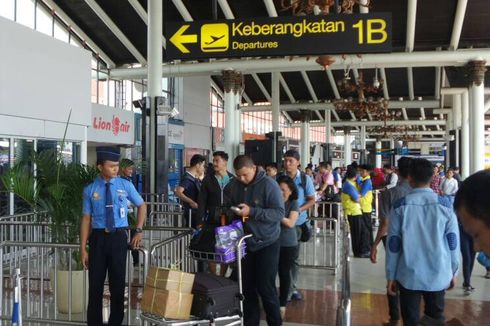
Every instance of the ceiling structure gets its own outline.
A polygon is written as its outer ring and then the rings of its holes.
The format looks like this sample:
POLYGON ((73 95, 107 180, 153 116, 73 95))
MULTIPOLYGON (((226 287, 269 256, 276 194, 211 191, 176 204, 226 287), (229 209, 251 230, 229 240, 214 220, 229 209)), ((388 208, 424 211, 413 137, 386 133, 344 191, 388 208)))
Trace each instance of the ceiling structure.
MULTIPOLYGON (((379 79, 383 79, 383 97, 390 100, 401 119, 413 125, 414 129, 435 138, 444 136, 444 116, 433 110, 452 104, 447 97, 441 99, 440 91, 442 87, 467 87, 464 67, 440 67, 436 64, 431 65, 404 67, 402 63, 394 67, 363 64, 363 57, 347 56, 344 62, 337 56, 336 69, 322 70, 319 66, 315 69, 283 70, 280 74, 280 98, 284 116, 291 124, 301 119, 300 109, 313 109, 312 119, 321 123, 325 117, 324 103, 343 97, 336 84, 344 77, 344 68, 350 68, 350 77, 355 81, 362 70, 365 82, 372 81, 377 69, 379 79), (418 122, 427 120, 435 121, 431 125, 418 122), (405 107, 403 102, 411 104, 405 107)), ((490 49, 490 37, 488 22, 490 18, 490 6, 487 0, 446 0, 416 1, 371 0, 370 12, 392 12, 392 40, 393 52, 398 53, 429 51, 451 51, 459 49, 490 49)), ((147 0, 42 0, 73 28, 80 35, 85 35, 87 44, 93 44, 98 50, 100 57, 112 68, 128 67, 135 64, 145 65, 147 52, 147 0)), ((163 0, 164 27, 161 34, 165 45, 165 22, 284 16, 292 15, 291 9, 283 10, 281 0, 163 0)), ((253 105, 271 101, 271 72, 255 72, 243 69, 245 82, 243 104, 251 107, 243 110, 260 110, 253 105)), ((332 110, 332 121, 336 130, 342 130, 342 125, 355 125, 359 118, 351 113, 332 110)), ((222 80, 218 69, 212 77, 216 86, 222 89, 222 80)), ((490 87, 490 71, 486 71, 485 86, 490 87)), ((358 12, 362 9, 357 6, 353 10, 358 12)), ((166 62, 164 48, 162 61, 166 62)), ((216 62, 212 60, 202 60, 199 62, 216 62)))

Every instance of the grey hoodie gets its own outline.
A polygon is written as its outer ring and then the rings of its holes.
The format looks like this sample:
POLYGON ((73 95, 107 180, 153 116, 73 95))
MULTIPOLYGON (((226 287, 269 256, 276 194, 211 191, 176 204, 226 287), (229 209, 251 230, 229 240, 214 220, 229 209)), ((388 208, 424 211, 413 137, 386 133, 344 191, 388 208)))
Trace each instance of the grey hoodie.
POLYGON ((267 177, 265 171, 257 171, 255 178, 250 184, 246 185, 242 183, 236 178, 231 181, 229 185, 230 203, 234 206, 244 203, 250 206, 250 215, 244 226, 246 234, 253 234, 252 238, 247 239, 247 249, 253 252, 268 246, 278 240, 280 235, 280 222, 285 215, 284 203, 281 191, 278 184, 274 179, 267 177))

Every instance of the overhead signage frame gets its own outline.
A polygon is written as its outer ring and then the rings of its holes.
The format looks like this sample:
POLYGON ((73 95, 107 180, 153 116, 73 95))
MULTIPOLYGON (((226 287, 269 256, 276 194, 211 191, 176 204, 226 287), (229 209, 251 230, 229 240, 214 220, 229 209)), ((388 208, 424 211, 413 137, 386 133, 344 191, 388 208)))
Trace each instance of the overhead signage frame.
POLYGON ((349 14, 310 16, 294 16, 237 20, 204 21, 196 22, 168 23, 166 27, 167 44, 166 55, 167 60, 182 59, 194 59, 226 57, 283 56, 297 55, 350 54, 391 52, 391 13, 371 13, 367 14, 349 14))

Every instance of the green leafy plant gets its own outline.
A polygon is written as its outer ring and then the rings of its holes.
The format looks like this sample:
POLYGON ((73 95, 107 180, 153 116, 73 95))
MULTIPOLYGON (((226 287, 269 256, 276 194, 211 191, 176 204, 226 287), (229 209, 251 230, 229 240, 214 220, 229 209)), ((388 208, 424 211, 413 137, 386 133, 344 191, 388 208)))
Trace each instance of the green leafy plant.
MULTIPOLYGON (((79 243, 79 232, 82 210, 83 188, 92 181, 98 174, 97 168, 77 163, 65 163, 60 151, 54 149, 31 154, 30 160, 19 161, 9 170, 4 174, 0 178, 6 189, 21 198, 32 208, 33 212, 46 212, 46 214, 39 214, 38 223, 48 223, 50 232, 51 241, 58 243, 73 244, 79 243), (32 174, 34 165, 36 174, 32 174)), ((60 252, 60 269, 67 270, 70 263, 68 252, 60 252)), ((81 266, 78 252, 73 251, 71 255, 76 267, 81 266)))

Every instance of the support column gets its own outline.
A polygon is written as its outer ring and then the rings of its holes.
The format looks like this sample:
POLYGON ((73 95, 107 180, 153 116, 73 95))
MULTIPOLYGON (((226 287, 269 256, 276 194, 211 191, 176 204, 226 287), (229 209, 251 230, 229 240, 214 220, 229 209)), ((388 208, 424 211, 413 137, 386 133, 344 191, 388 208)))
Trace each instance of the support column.
POLYGON ((364 124, 362 127, 361 125, 360 140, 361 147, 360 150, 360 163, 362 164, 366 164, 367 159, 366 150, 366 127, 364 124))
POLYGON ((468 71, 468 75, 470 79, 469 94, 471 108, 469 114, 471 138, 470 161, 470 174, 472 174, 483 169, 484 169, 485 155, 485 137, 484 130, 485 126, 484 91, 484 76, 486 69, 485 67, 486 61, 482 60, 475 60, 468 63, 466 67, 468 71))
POLYGON ((273 152, 272 156, 273 162, 277 162, 279 158, 277 156, 277 151, 278 137, 277 132, 279 132, 280 116, 280 87, 279 72, 271 72, 272 77, 271 84, 272 92, 271 90, 272 96, 272 129, 274 137, 273 138, 273 152))
POLYGON ((86 157, 88 156, 87 151, 87 143, 88 135, 87 137, 88 128, 86 125, 84 128, 84 139, 81 143, 80 148, 80 163, 86 165, 87 163, 88 158, 86 157))
POLYGON ((325 141, 324 152, 322 161, 332 161, 333 145, 331 142, 331 135, 332 137, 331 130, 332 130, 331 123, 331 110, 326 108, 325 113, 325 129, 326 137, 325 141))
POLYGON ((310 161, 310 139, 309 134, 310 124, 309 120, 306 120, 301 122, 301 137, 300 146, 301 154, 300 152, 301 160, 301 168, 304 172, 304 170, 309 163, 310 161))
MULTIPOLYGON (((148 51, 147 66, 148 76, 147 80, 148 84, 148 95, 151 101, 150 108, 150 130, 149 153, 150 160, 148 163, 150 172, 149 187, 148 191, 155 194, 157 190, 156 183, 157 183, 156 176, 157 167, 156 164, 157 159, 156 152, 157 133, 156 104, 155 98, 162 95, 162 37, 161 37, 163 26, 163 6, 162 1, 148 1, 148 51)), ((160 148, 165 159, 168 160, 168 148, 160 148)), ((167 173, 163 173, 164 179, 164 184, 168 184, 167 173)), ((167 193, 167 187, 164 187, 164 193, 167 193)), ((167 137, 166 133, 164 136, 167 137)))
POLYGON ((225 152, 229 154, 228 168, 230 171, 233 169, 232 165, 234 158, 238 155, 241 129, 240 122, 240 111, 236 108, 239 101, 242 82, 242 74, 231 69, 223 71, 224 95, 225 128, 224 129, 224 142, 225 152))
POLYGON ((346 167, 352 163, 352 151, 351 142, 350 127, 349 129, 348 127, 344 129, 344 164, 346 167))
POLYGON ((469 129, 469 99, 468 92, 463 92, 461 98, 462 119, 461 128, 461 165, 460 170, 462 178, 464 179, 470 175, 470 152, 469 129))
POLYGON ((381 153, 382 147, 382 141, 377 139, 375 145, 376 150, 375 163, 376 168, 382 168, 382 157, 381 153))

